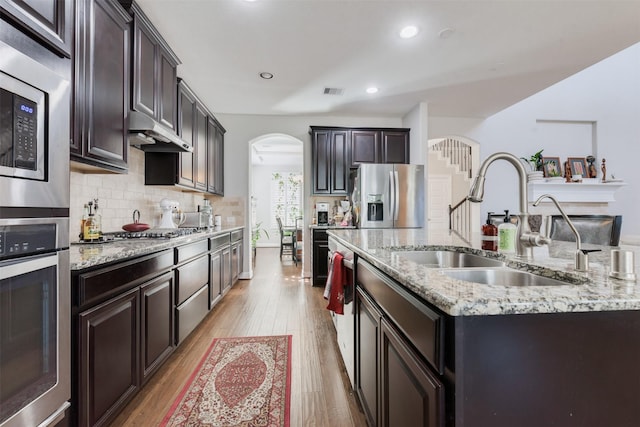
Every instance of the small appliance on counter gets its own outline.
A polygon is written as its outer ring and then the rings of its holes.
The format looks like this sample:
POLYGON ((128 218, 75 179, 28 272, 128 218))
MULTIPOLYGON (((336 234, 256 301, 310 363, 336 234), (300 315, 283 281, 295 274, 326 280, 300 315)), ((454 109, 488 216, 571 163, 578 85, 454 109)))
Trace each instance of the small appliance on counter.
POLYGON ((212 220, 210 216, 204 212, 200 211, 196 212, 184 212, 184 222, 178 226, 181 228, 190 228, 205 229, 211 227, 212 220))
POLYGON ((203 204, 198 206, 198 212, 204 215, 205 223, 204 227, 208 228, 212 228, 214 225, 214 221, 213 210, 210 204, 210 200, 204 199, 203 204))
POLYGON ((161 221, 157 228, 162 229, 175 229, 185 221, 185 215, 179 209, 179 203, 175 201, 165 198, 160 201, 160 207, 162 211, 161 221))
POLYGON ((329 223, 329 203, 323 202, 318 202, 320 203, 316 203, 317 223, 320 226, 327 226, 329 223))

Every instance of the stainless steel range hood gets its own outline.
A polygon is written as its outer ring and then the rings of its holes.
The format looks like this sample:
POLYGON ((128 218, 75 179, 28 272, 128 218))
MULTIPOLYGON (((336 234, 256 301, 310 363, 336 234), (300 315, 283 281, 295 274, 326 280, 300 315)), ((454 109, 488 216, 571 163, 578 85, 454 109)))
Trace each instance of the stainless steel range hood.
POLYGON ((143 113, 133 110, 129 111, 129 144, 138 148, 144 151, 157 152, 193 152, 193 147, 179 136, 171 129, 165 126, 143 113))

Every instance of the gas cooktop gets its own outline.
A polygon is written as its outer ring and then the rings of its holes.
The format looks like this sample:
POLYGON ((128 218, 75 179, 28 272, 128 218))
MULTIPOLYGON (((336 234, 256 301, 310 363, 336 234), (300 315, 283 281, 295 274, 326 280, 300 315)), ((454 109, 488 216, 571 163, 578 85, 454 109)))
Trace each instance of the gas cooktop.
POLYGON ((134 232, 120 231, 103 233, 102 238, 96 241, 86 241, 80 240, 78 244, 93 243, 105 243, 124 240, 135 239, 168 239, 185 236, 200 232, 201 230, 197 228, 187 228, 165 229, 156 228, 138 232, 134 232))

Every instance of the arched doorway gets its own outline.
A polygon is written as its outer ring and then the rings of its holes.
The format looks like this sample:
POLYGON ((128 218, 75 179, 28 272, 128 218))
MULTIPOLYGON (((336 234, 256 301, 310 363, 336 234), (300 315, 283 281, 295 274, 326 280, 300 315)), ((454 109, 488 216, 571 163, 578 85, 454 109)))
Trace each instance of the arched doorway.
MULTIPOLYGON (((275 219, 276 215, 281 216, 287 224, 302 214, 303 198, 303 141, 289 135, 278 133, 272 133, 259 136, 249 142, 249 192, 250 197, 249 210, 249 240, 252 247, 279 247, 279 232, 275 219), (300 199, 296 206, 296 198, 300 199)), ((249 250, 250 257, 254 257, 254 250, 249 250)), ((249 264, 252 275, 253 258, 249 264)))

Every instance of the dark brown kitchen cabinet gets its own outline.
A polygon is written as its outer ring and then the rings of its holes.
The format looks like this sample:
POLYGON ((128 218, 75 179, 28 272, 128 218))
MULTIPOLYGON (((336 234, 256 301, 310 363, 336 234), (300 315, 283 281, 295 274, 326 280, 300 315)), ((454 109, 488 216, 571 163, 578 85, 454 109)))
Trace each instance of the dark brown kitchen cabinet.
POLYGON ((137 392, 139 385, 138 367, 139 359, 139 289, 134 288, 93 308, 79 314, 79 350, 78 383, 79 401, 77 406, 79 427, 107 424, 112 420, 113 413, 119 411, 130 398, 137 392))
POLYGON ((230 244, 230 233, 227 233, 210 238, 210 269, 209 273, 210 291, 210 309, 222 298, 225 286, 224 285, 224 273, 225 269, 223 264, 224 262, 223 252, 225 251, 229 252, 230 244))
POLYGON ((312 192, 315 194, 348 195, 350 158, 350 130, 326 128, 311 127, 312 147, 312 172, 313 170, 312 183, 313 187, 312 192))
POLYGON ((174 274, 169 272, 140 286, 140 300, 141 312, 140 316, 141 322, 140 326, 141 342, 141 357, 140 376, 141 381, 143 385, 171 354, 174 349, 174 323, 173 312, 174 274))
POLYGON ((224 138, 225 130, 213 116, 208 117, 208 128, 207 137, 208 141, 207 152, 207 192, 223 196, 224 194, 224 138))
MULTIPOLYGON (((194 126, 196 99, 195 95, 183 80, 178 85, 178 133, 185 141, 193 146, 195 133, 194 126)), ((196 170, 197 165, 196 158, 197 152, 194 148, 193 152, 185 152, 177 154, 179 158, 178 167, 178 178, 177 183, 183 186, 195 188, 196 170)))
POLYGON ((33 38, 60 56, 70 58, 72 53, 74 20, 73 19, 74 0, 0 0, 0 14, 5 16, 33 38))
POLYGON ((181 343, 205 317, 209 309, 209 280, 210 274, 209 270, 210 264, 208 254, 210 245, 206 239, 175 248, 176 264, 176 284, 175 299, 176 321, 176 344, 181 343))
POLYGON ((444 322, 443 315, 426 306, 395 282, 366 262, 359 259, 357 263, 356 316, 356 392, 371 426, 383 426, 409 425, 433 427, 443 427, 445 423, 445 388, 440 376, 443 372, 444 338, 444 322))
POLYGON ((223 249, 221 254, 222 260, 222 291, 223 295, 227 293, 230 289, 232 285, 231 259, 231 247, 226 247, 228 248, 223 249))
POLYGON ((356 331, 355 337, 356 371, 355 390, 370 427, 378 427, 379 391, 379 354, 380 320, 382 315, 375 305, 359 288, 356 293, 355 319, 356 331))
POLYGON ((410 160, 409 129, 353 129, 351 132, 351 167, 354 168, 363 163, 403 163, 408 164, 410 160))
POLYGON ((242 270, 243 266, 242 267, 243 259, 242 255, 243 237, 243 230, 237 230, 232 232, 231 233, 231 282, 232 286, 236 283, 239 278, 239 274, 242 270))
POLYGON ((130 77, 130 24, 131 18, 115 0, 81 0, 76 3, 77 28, 74 48, 73 131, 70 151, 72 160, 76 162, 77 167, 124 173, 128 171, 128 118, 130 91, 129 87, 130 77))
POLYGON ((311 243, 312 247, 312 286, 324 286, 327 280, 329 263, 328 259, 329 251, 328 236, 326 230, 314 228, 312 231, 312 239, 311 243))
POLYGON ((195 109, 195 116, 194 127, 195 131, 194 136, 194 154, 196 161, 195 188, 203 191, 207 191, 207 181, 208 175, 207 171, 208 155, 208 141, 207 137, 208 127, 208 117, 206 112, 201 105, 196 104, 195 109))
POLYGON ((132 109, 145 113, 171 129, 176 129, 176 101, 177 67, 181 62, 136 3, 132 3, 129 7, 134 18, 133 31, 133 79, 131 103, 132 109))
POLYGON ((409 344, 389 321, 382 317, 381 321, 380 376, 380 426, 406 426, 439 427, 444 426, 444 390, 442 382, 433 374, 429 368, 412 349, 409 344))

